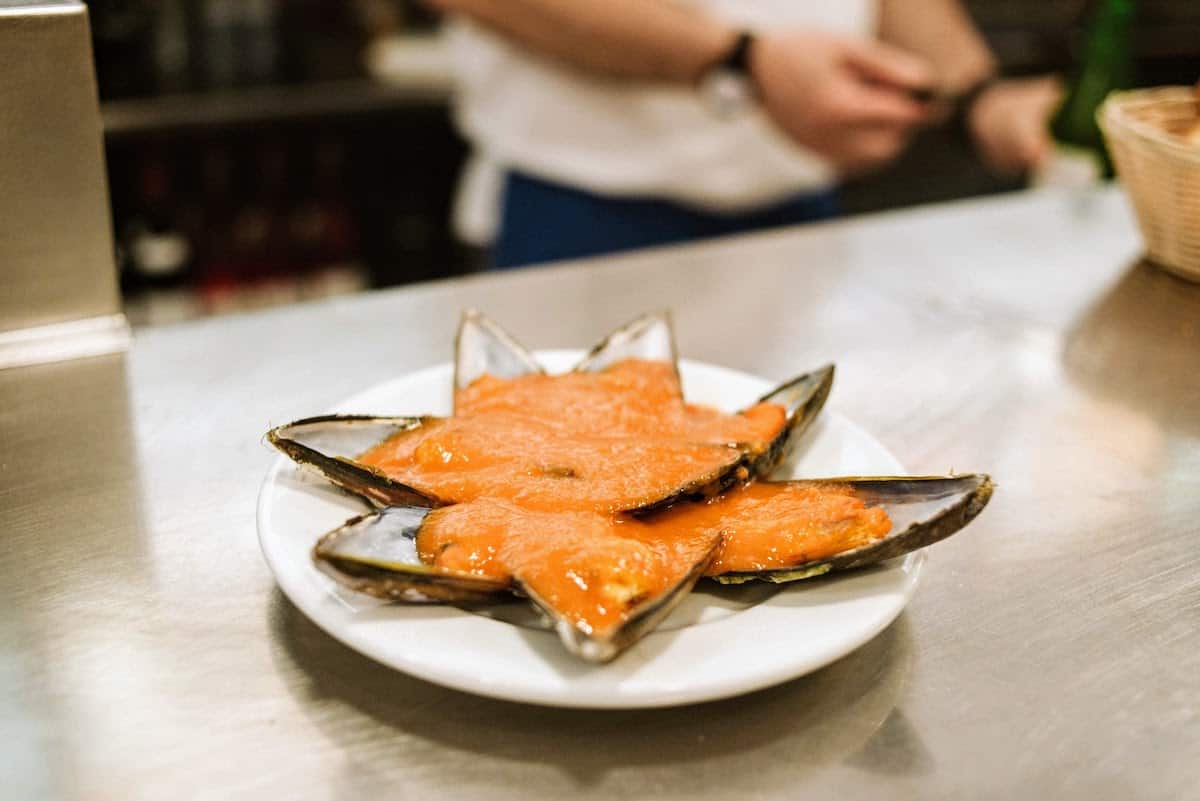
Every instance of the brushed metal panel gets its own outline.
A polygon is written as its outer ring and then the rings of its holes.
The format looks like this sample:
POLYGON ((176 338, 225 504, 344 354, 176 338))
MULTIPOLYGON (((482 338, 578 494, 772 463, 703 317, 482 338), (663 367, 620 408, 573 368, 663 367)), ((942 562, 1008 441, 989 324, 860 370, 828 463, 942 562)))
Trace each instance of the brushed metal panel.
POLYGON ((466 801, 764 801, 772 799, 1167 801, 1195 798, 1200 782, 1200 369, 1200 288, 1140 262, 1138 237, 1123 197, 1110 189, 1082 202, 1042 191, 510 273, 437 282, 321 303, 141 331, 128 354, 0 373, 0 796, 71 801, 418 799, 466 801), (934 547, 915 598, 896 624, 862 649, 810 676, 744 697, 670 710, 593 712, 520 706, 443 689, 378 665, 327 636, 281 596, 260 556, 255 534, 255 493, 276 455, 261 439, 269 426, 318 411, 364 386, 449 358, 457 315, 467 305, 484 309, 532 347, 580 347, 646 308, 673 308, 682 354, 779 379, 832 358, 839 368, 829 406, 862 423, 918 473, 987 469, 1000 485, 989 508, 966 532, 934 547))
POLYGON ((120 302, 116 280, 99 110, 86 8, 80 3, 7 4, 0 6, 0 280, 0 332, 120 312, 120 302))

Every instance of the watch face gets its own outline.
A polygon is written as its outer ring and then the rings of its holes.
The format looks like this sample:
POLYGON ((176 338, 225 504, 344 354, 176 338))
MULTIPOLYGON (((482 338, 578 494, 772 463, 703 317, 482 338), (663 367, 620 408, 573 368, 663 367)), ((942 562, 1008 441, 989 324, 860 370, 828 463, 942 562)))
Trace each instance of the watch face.
POLYGON ((751 83, 745 75, 728 69, 716 69, 706 76, 699 88, 707 104, 714 113, 723 118, 730 118, 742 112, 752 105, 754 98, 754 93, 751 83))

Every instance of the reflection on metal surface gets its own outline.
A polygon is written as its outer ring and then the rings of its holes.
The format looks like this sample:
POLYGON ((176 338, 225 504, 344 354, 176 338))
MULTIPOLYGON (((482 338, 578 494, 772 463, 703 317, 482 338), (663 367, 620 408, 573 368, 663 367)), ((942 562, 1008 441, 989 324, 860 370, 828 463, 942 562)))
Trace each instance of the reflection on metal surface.
POLYGON ((931 772, 934 761, 915 727, 900 708, 895 708, 883 722, 868 742, 848 760, 853 765, 869 772, 891 775, 923 775, 931 772))
POLYGON ((0 371, 0 474, 0 528, 5 542, 0 554, 0 619, 0 753, 16 743, 24 743, 9 771, 0 759, 4 798, 69 798, 71 753, 91 747, 86 723, 111 713, 113 687, 125 684, 133 697, 144 690, 134 651, 145 657, 139 630, 148 598, 145 587, 153 582, 146 544, 124 356, 113 355, 69 363, 0 371), (2 702, 8 687, 20 694, 14 705, 2 702), (24 731, 19 735, 2 733, 8 723, 24 731), (68 487, 61 503, 47 501, 68 487), (9 642, 16 645, 16 653, 6 653, 9 642))
POLYGON ((0 776, 4 777, 6 797, 34 801, 50 800, 59 797, 54 791, 54 756, 51 745, 53 734, 49 721, 39 714, 39 707, 46 703, 45 690, 35 678, 37 665, 31 654, 20 647, 30 639, 30 632, 21 625, 22 621, 6 614, 0 616, 0 744, 0 776))
POLYGON ((528 798, 565 798, 584 788, 594 795, 617 797, 630 771, 643 775, 670 771, 670 785, 655 786, 652 796, 659 799, 696 799, 735 776, 742 797, 789 798, 804 779, 861 751, 889 717, 906 685, 912 659, 912 645, 905 615, 863 648, 817 672, 782 685, 735 698, 699 705, 650 710, 570 710, 523 705, 478 697, 432 685, 373 662, 324 634, 276 589, 269 612, 277 638, 276 665, 298 699, 322 698, 321 711, 306 705, 311 721, 349 757, 337 784, 323 789, 343 797, 366 797, 396 781, 393 765, 411 760, 412 751, 435 746, 470 758, 458 761, 465 769, 455 775, 457 797, 481 797, 497 787, 522 788, 528 798), (372 754, 356 760, 355 745, 366 733, 347 729, 338 722, 345 711, 352 709, 371 722, 372 754), (536 771, 537 788, 515 778, 536 771), (752 754, 756 768, 750 773, 740 767, 752 754))
POLYGON ((1154 419, 1162 425, 1200 436, 1200 286, 1167 274, 1146 261, 1137 262, 1071 326, 1066 335, 1063 358, 1067 376, 1101 397, 1112 399, 1154 419))
POLYGON ((130 341, 129 327, 123 315, 115 314, 10 331, 0 331, 0 369, 55 362, 126 351, 130 341))

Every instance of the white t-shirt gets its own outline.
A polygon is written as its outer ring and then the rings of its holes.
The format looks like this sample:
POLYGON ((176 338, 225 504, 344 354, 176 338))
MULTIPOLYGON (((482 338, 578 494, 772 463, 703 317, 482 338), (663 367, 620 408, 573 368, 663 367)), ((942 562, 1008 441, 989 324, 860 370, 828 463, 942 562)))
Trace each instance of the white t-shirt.
MULTIPOLYGON (((768 204, 798 193, 832 186, 835 172, 820 157, 785 138, 758 108, 724 118, 692 88, 595 76, 564 67, 465 20, 453 20, 446 31, 457 72, 456 122, 475 149, 464 175, 455 214, 456 229, 466 240, 482 244, 491 240, 498 215, 500 177, 509 167, 548 180, 601 194, 654 196, 708 209, 734 211, 768 204)), ((806 28, 855 35, 870 35, 875 29, 875 0, 693 0, 689 3, 747 29, 806 28)))

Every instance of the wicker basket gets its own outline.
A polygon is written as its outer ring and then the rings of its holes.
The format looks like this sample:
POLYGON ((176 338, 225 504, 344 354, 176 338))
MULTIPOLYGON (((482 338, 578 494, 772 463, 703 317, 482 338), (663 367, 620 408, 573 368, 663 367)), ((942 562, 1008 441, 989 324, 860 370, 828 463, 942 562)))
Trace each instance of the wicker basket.
POLYGON ((1183 137, 1200 123, 1200 98, 1192 87, 1164 87, 1152 89, 1115 93, 1109 96, 1098 110, 1097 119, 1103 131, 1117 171, 1131 198, 1150 258, 1172 272, 1195 281, 1200 281, 1200 141, 1183 137))

